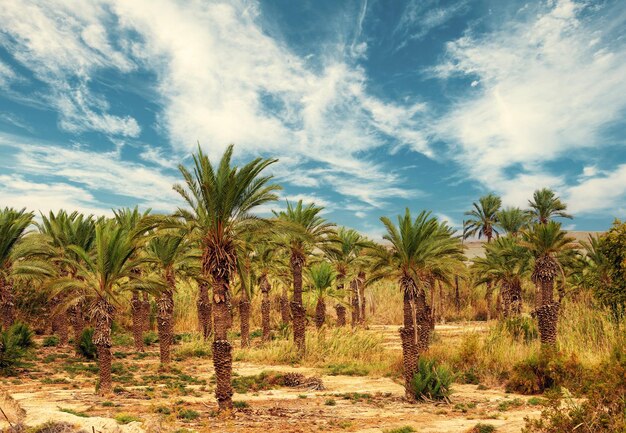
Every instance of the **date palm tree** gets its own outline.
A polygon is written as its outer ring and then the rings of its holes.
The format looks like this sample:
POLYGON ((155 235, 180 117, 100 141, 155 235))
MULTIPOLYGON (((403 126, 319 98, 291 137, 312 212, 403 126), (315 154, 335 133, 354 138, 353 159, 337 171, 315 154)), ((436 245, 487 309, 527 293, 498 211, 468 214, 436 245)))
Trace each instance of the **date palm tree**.
MULTIPOLYGON (((138 247, 144 246, 148 239, 146 235, 148 231, 156 226, 157 217, 150 218, 150 208, 141 213, 137 206, 131 209, 129 208, 114 210, 115 219, 121 227, 130 232, 136 232, 137 236, 134 240, 138 247)), ((150 307, 149 294, 146 292, 135 291, 131 293, 131 308, 133 337, 136 351, 140 352, 144 351, 143 333, 149 330, 150 326, 150 307)), ((134 271, 139 278, 141 275, 142 269, 138 267, 134 271)), ((137 248, 135 254, 142 254, 142 248, 137 248)))
POLYGON ((219 164, 215 167, 200 148, 193 157, 194 165, 191 171, 181 165, 179 169, 185 179, 185 185, 175 185, 174 189, 186 200, 189 209, 179 209, 177 214, 185 219, 197 233, 200 242, 202 257, 201 261, 203 275, 212 283, 214 323, 213 359, 217 383, 216 396, 220 410, 232 410, 232 347, 228 339, 228 331, 231 313, 230 290, 231 281, 237 269, 237 247, 244 234, 258 227, 262 220, 249 213, 261 205, 277 199, 276 191, 280 189, 278 185, 271 183, 273 177, 262 175, 262 171, 277 160, 257 158, 241 167, 231 165, 233 148, 231 144, 226 150, 219 164))
POLYGON ((371 283, 386 278, 396 279, 403 296, 403 326, 400 330, 402 346, 406 398, 410 401, 415 401, 415 394, 412 388, 412 382, 418 366, 419 351, 418 336, 419 327, 424 327, 425 323, 417 320, 426 315, 424 286, 441 260, 448 258, 462 259, 462 246, 459 240, 451 236, 451 231, 428 212, 422 211, 414 220, 407 207, 404 216, 398 216, 397 226, 388 217, 380 217, 386 229, 386 234, 382 237, 391 245, 387 246, 378 246, 369 250, 372 260, 371 274, 367 283, 371 283))
POLYGON ((270 341, 271 335, 271 303, 269 295, 272 288, 270 274, 276 272, 276 247, 267 239, 259 239, 254 248, 253 263, 257 277, 256 281, 262 294, 261 307, 262 341, 266 342, 270 341))
POLYGON ((571 219, 574 217, 566 212, 568 206, 561 201, 554 191, 548 188, 543 188, 534 192, 532 200, 529 200, 529 205, 531 209, 528 211, 534 221, 542 224, 546 224, 553 218, 557 217, 571 219))
POLYGON ((115 313, 121 307, 127 292, 135 290, 157 290, 161 287, 159 283, 146 276, 139 276, 135 270, 143 264, 143 259, 139 258, 137 252, 138 247, 137 238, 143 234, 138 231, 132 232, 121 226, 114 220, 99 220, 95 227, 95 238, 93 247, 89 252, 77 245, 71 245, 67 248, 74 254, 67 258, 68 264, 77 270, 74 277, 64 276, 54 280, 50 284, 55 294, 65 292, 69 302, 83 302, 94 326, 93 342, 97 349, 99 368, 99 379, 98 392, 102 395, 110 394, 112 389, 111 370, 111 327, 115 313))
POLYGON ((315 295, 316 301, 315 323, 318 330, 324 325, 326 318, 326 303, 325 301, 327 296, 336 296, 336 293, 330 293, 332 286, 337 275, 331 264, 325 261, 321 261, 312 265, 308 271, 307 276, 315 295))
POLYGON ((171 359, 170 348, 173 342, 174 308, 174 294, 176 290, 176 277, 183 277, 194 278, 200 272, 199 261, 200 257, 199 252, 191 249, 182 233, 174 233, 166 232, 158 234, 150 240, 146 247, 146 255, 145 262, 153 264, 157 271, 162 286, 157 299, 157 329, 159 337, 160 361, 163 366, 169 365, 171 359))
MULTIPOLYGON (((334 266, 337 274, 335 281, 337 293, 342 294, 344 288, 346 277, 353 275, 351 286, 352 296, 353 320, 355 315, 358 322, 358 312, 359 304, 358 302, 359 296, 358 292, 359 286, 356 280, 358 277, 358 271, 363 263, 365 257, 361 252, 372 244, 356 230, 340 227, 333 236, 334 241, 330 248, 328 248, 326 255, 334 266)), ((339 301, 335 306, 337 318, 337 326, 344 326, 346 322, 345 315, 345 308, 343 300, 339 297, 339 301)))
MULTIPOLYGON (((478 203, 474 202, 471 210, 464 213, 471 218, 465 220, 463 236, 465 239, 477 235, 479 239, 484 236, 489 244, 494 235, 499 235, 497 228, 499 212, 502 202, 500 197, 490 193, 480 198, 478 203)), ((492 282, 487 281, 486 285, 487 289, 485 294, 485 298, 487 303, 487 310, 488 320, 491 316, 492 292, 492 282)))
POLYGON ((8 208, 0 209, 0 325, 7 330, 13 323, 15 316, 13 285, 18 278, 35 278, 40 279, 53 275, 54 271, 44 258, 52 253, 44 239, 34 233, 29 233, 28 228, 33 222, 34 214, 23 209, 19 210, 8 208))
POLYGON ((291 306, 294 340, 299 356, 303 355, 305 351, 306 314, 302 298, 302 283, 303 269, 306 264, 307 258, 316 248, 324 250, 332 241, 331 237, 333 233, 334 224, 327 222, 320 214, 324 208, 311 203, 305 207, 300 199, 295 205, 287 201, 287 206, 284 211, 274 212, 282 236, 279 242, 290 252, 290 263, 293 285, 293 294, 291 306))
MULTIPOLYGON (((54 252, 50 260, 56 267, 59 275, 76 278, 77 269, 72 264, 81 259, 68 247, 74 245, 79 247, 86 251, 90 251, 95 238, 95 221, 92 215, 85 216, 77 212, 68 213, 61 209, 56 214, 52 211, 47 215, 41 214, 41 223, 37 224, 40 231, 45 237, 51 246, 54 252)), ((68 315, 74 331, 74 342, 78 340, 86 325, 83 313, 84 305, 67 303, 60 299, 52 299, 52 304, 56 306, 52 320, 53 328, 59 335, 60 345, 68 344, 68 315), (62 308, 67 306, 67 311, 62 308)))
POLYGON ((528 227, 531 221, 528 213, 521 209, 516 207, 508 207, 499 211, 496 216, 497 222, 497 226, 503 229, 508 234, 513 237, 518 237, 522 230, 528 227))
POLYGON ((557 277, 562 276, 565 280, 565 274, 561 262, 564 255, 578 247, 573 238, 567 236, 561 228, 561 224, 553 221, 544 223, 537 223, 523 233, 521 245, 527 249, 534 259, 531 277, 538 289, 539 305, 535 312, 538 319, 542 344, 556 345, 558 316, 560 304, 554 301, 553 291, 557 277))

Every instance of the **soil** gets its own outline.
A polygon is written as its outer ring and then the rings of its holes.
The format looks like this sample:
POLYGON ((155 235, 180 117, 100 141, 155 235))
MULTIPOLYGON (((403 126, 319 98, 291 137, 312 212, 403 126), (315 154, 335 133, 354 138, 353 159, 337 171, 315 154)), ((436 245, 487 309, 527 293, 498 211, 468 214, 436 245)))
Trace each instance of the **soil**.
MULTIPOLYGON (((75 358, 70 349, 41 348, 26 370, 15 377, 0 379, 0 405, 14 424, 20 421, 31 427, 49 421, 65 421, 81 427, 89 432, 264 432, 364 432, 379 433, 410 425, 416 432, 458 433, 468 431, 478 423, 494 425, 500 433, 516 433, 521 431, 526 416, 538 416, 541 407, 529 405, 527 396, 508 394, 501 388, 487 389, 483 386, 456 384, 449 403, 437 402, 409 404, 403 400, 403 386, 387 377, 329 376, 314 368, 291 366, 271 366, 234 362, 234 372, 240 376, 252 376, 265 371, 294 372, 322 378, 325 390, 315 390, 282 387, 234 394, 237 410, 230 416, 217 416, 212 379, 213 371, 210 358, 192 358, 174 363, 170 371, 159 371, 157 347, 149 346, 145 355, 137 356, 130 347, 114 347, 114 395, 106 397, 95 396, 96 373, 95 364, 75 358), (121 425, 116 419, 124 421, 119 414, 130 415, 138 419, 121 425)), ((478 324, 451 324, 437 327, 439 338, 451 340, 465 332, 481 332, 485 326, 478 324)), ((388 347, 398 347, 397 326, 372 326, 370 332, 383 333, 388 347)), ((8 427, 8 423, 0 418, 0 428, 8 427)))

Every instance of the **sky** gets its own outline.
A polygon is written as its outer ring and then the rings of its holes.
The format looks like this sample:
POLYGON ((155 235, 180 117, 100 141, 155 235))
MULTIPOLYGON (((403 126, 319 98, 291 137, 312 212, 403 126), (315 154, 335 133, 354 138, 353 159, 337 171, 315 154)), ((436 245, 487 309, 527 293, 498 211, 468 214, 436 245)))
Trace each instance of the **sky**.
POLYGON ((184 204, 171 185, 182 181, 177 165, 189 166, 198 144, 216 162, 229 144, 235 144, 235 160, 239 165, 257 156, 279 158, 270 170, 283 188, 280 201, 261 209, 262 214, 285 206, 284 199, 311 201, 324 207, 324 217, 377 238, 384 231, 379 217, 426 209, 455 226, 461 226, 465 212, 482 194, 499 193, 505 205, 526 207, 534 189, 550 186, 567 204, 575 220, 564 222, 566 229, 605 230, 616 217, 626 218, 626 1, 376 0, 169 1, 165 0, 1 0, 0 15, 0 205, 46 212, 62 208, 97 214, 110 214, 112 208, 135 206, 169 213, 184 204))

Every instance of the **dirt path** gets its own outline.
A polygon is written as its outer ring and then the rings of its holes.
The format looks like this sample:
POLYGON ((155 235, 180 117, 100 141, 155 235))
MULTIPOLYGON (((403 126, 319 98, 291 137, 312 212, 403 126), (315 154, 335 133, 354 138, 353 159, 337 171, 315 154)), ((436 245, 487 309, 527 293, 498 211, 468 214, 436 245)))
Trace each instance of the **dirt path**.
MULTIPOLYGON (((282 387, 254 392, 236 393, 234 397, 238 407, 233 418, 215 417, 211 360, 207 358, 195 358, 175 364, 175 369, 166 373, 158 371, 158 353, 154 352, 139 356, 121 351, 116 352, 116 394, 108 400, 94 395, 95 375, 93 364, 79 362, 59 349, 42 348, 39 361, 30 368, 28 373, 13 379, 0 381, 0 389, 9 392, 26 413, 24 423, 35 426, 49 420, 71 422, 89 431, 130 433, 151 432, 245 432, 282 433, 319 431, 330 432, 379 432, 409 425, 419 432, 457 433, 466 431, 478 423, 491 424, 501 433, 519 433, 523 424, 523 417, 540 413, 537 406, 528 405, 528 397, 507 394, 501 389, 480 389, 474 385, 455 385, 450 404, 430 403, 411 405, 402 401, 403 387, 389 378, 321 375, 322 370, 302 367, 258 365, 236 362, 233 369, 239 377, 258 375, 265 371, 294 372, 321 377, 326 389, 318 391, 282 387), (134 416, 140 420, 123 425, 117 422, 124 414, 134 416)), ((389 345, 394 345, 398 327, 372 327, 372 332, 382 332, 389 345)), ((456 324, 438 328, 439 334, 452 336, 460 331, 456 324)), ((476 332, 481 332, 481 326, 477 325, 476 332)))

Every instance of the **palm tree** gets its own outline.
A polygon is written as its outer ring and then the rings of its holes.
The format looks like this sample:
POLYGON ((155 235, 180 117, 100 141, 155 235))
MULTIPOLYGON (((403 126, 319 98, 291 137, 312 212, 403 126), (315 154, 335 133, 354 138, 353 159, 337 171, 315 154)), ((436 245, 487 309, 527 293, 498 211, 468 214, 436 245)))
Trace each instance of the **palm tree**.
MULTIPOLYGON (((471 217, 465 221, 463 235, 465 239, 477 235, 479 239, 483 236, 487 239, 487 243, 490 243, 494 233, 497 235, 499 234, 496 228, 498 223, 498 215, 502 202, 500 197, 490 193, 480 198, 479 203, 473 202, 473 209, 464 213, 471 217)), ((492 283, 487 281, 486 286, 487 288, 485 296, 487 304, 487 310, 488 320, 491 316, 492 290, 492 283)))
POLYGON ((543 224, 547 224, 552 218, 557 217, 572 219, 573 216, 565 212, 567 208, 566 204, 562 202, 555 192, 548 188, 543 188, 534 192, 532 200, 529 200, 529 205, 531 209, 528 211, 534 221, 543 224))
POLYGON ((526 249, 520 245, 516 238, 510 237, 501 237, 485 248, 485 257, 475 258, 471 268, 477 276, 475 283, 479 284, 491 281, 501 285, 501 295, 503 302, 503 317, 508 317, 509 313, 515 316, 521 314, 522 300, 522 280, 529 272, 530 263, 528 254, 526 249))
MULTIPOLYGON (((144 351, 143 333, 149 330, 150 326, 150 308, 149 295, 146 291, 142 293, 144 299, 140 299, 140 294, 138 290, 131 293, 131 304, 132 326, 134 342, 136 351, 140 352, 144 351)), ((115 219, 120 226, 129 232, 133 232, 137 231, 138 235, 135 240, 138 244, 137 246, 143 246, 148 239, 143 235, 153 227, 149 223, 150 208, 142 213, 137 206, 132 209, 129 208, 114 210, 115 219)), ((134 271, 140 278, 142 270, 138 267, 134 271)), ((136 254, 141 254, 141 249, 137 247, 136 254)))
POLYGON ((286 210, 274 213, 283 233, 282 244, 290 251, 290 265, 293 282, 293 296, 291 304, 291 309, 293 324, 294 342, 301 357, 305 351, 306 312, 302 300, 302 282, 303 268, 306 264, 307 258, 315 248, 324 248, 330 243, 334 225, 328 222, 319 215, 323 208, 315 205, 314 202, 304 207, 301 199, 294 207, 288 200, 286 210))
POLYGON ((561 230, 561 224, 553 221, 545 223, 536 223, 528 230, 523 233, 522 246, 528 249, 534 260, 531 278, 538 288, 539 306, 534 313, 538 318, 542 344, 556 345, 558 315, 560 303, 554 301, 553 292, 556 278, 560 275, 565 276, 561 263, 563 255, 577 246, 573 238, 568 237, 565 232, 561 230))
POLYGON ((44 240, 36 234, 27 232, 28 227, 32 224, 34 214, 23 209, 17 210, 8 207, 0 210, 0 325, 7 330, 13 323, 15 319, 13 284, 17 278, 40 278, 53 275, 53 270, 43 258, 51 253, 44 240))
MULTIPOLYGON (((333 237, 334 242, 330 248, 328 248, 326 255, 334 266, 337 273, 336 280, 337 284, 336 288, 338 293, 343 293, 346 276, 359 272, 358 269, 363 263, 365 256, 361 254, 364 248, 371 246, 370 242, 355 230, 340 227, 333 237)), ((357 273, 351 281, 353 317, 354 326, 359 317, 359 288, 363 285, 357 273)), ((345 306, 340 298, 339 301, 335 306, 337 317, 337 326, 344 326, 346 322, 345 319, 345 306)))
POLYGON ((427 313, 423 285, 441 260, 450 257, 461 258, 462 248, 460 241, 450 235, 451 231, 445 224, 441 224, 428 212, 423 211, 413 220, 407 207, 404 216, 398 216, 398 226, 394 225, 389 218, 380 217, 387 231, 383 238, 390 243, 390 247, 380 246, 368 250, 373 260, 369 283, 385 278, 396 278, 403 294, 403 326, 400 330, 402 344, 405 386, 405 392, 407 399, 414 402, 415 396, 412 387, 413 377, 417 370, 419 354, 418 331, 426 325, 423 318, 427 313))
POLYGON ((135 271, 143 262, 136 253, 138 248, 137 237, 142 235, 140 231, 131 232, 117 224, 115 220, 100 220, 96 223, 94 247, 91 251, 86 251, 79 246, 72 245, 68 247, 74 254, 68 258, 76 272, 75 277, 66 276, 53 280, 50 284, 56 293, 65 292, 69 298, 67 302, 83 302, 94 325, 93 342, 97 349, 99 368, 99 379, 98 392, 102 395, 110 394, 112 389, 111 372, 111 326, 115 312, 120 306, 127 291, 148 289, 155 290, 162 286, 145 276, 140 279, 135 271))
POLYGON ((499 211, 496 216, 497 224, 502 229, 511 236, 516 237, 530 224, 530 219, 528 213, 517 207, 508 207, 499 211))
POLYGON ((260 239, 255 246, 253 257, 253 261, 258 277, 256 281, 262 294, 261 307, 262 339, 265 343, 270 340, 271 335, 271 304, 269 296, 272 286, 270 280, 270 273, 276 271, 276 265, 275 254, 276 250, 274 245, 270 244, 269 239, 260 239))
POLYGON ((213 287, 214 334, 213 357, 217 384, 216 389, 216 396, 220 410, 232 410, 232 347, 227 337, 231 313, 230 302, 230 286, 232 278, 237 269, 237 247, 243 235, 258 226, 263 221, 249 213, 256 207, 277 199, 276 191, 280 189, 278 185, 270 183, 273 176, 261 176, 262 171, 277 160, 257 158, 241 167, 231 166, 233 148, 231 144, 226 150, 218 166, 214 167, 207 156, 198 147, 198 153, 193 156, 194 166, 191 172, 182 165, 178 167, 185 180, 185 186, 175 184, 174 189, 184 198, 190 209, 178 209, 178 215, 184 217, 194 230, 198 232, 202 253, 202 271, 213 287))
MULTIPOLYGON (((59 275, 75 278, 77 270, 72 264, 81 259, 68 247, 74 245, 90 252, 95 238, 95 222, 92 215, 85 216, 77 212, 68 213, 63 210, 55 213, 51 211, 48 215, 41 214, 42 223, 38 225, 40 232, 44 234, 55 253, 50 258, 57 268, 59 275)), ((67 314, 74 330, 74 341, 76 342, 82 333, 86 324, 83 313, 84 305, 70 303, 69 305, 62 299, 52 299, 52 304, 56 306, 52 322, 54 331, 59 333, 60 344, 65 345, 68 341, 68 319, 67 314), (63 311, 63 307, 67 307, 67 311, 63 311)))
POLYGON ((329 295, 336 295, 333 293, 329 293, 337 275, 332 266, 327 261, 322 261, 311 266, 307 274, 310 283, 315 292, 316 302, 315 324, 319 330, 325 322, 326 316, 326 307, 325 298, 329 295))
POLYGON ((176 276, 195 277, 200 271, 198 264, 200 258, 198 253, 191 250, 182 233, 163 233, 151 239, 146 248, 146 263, 151 263, 155 265, 159 273, 162 286, 157 301, 157 328, 159 337, 160 361, 163 366, 169 364, 171 359, 170 348, 173 342, 174 308, 174 294, 176 290, 176 276))

